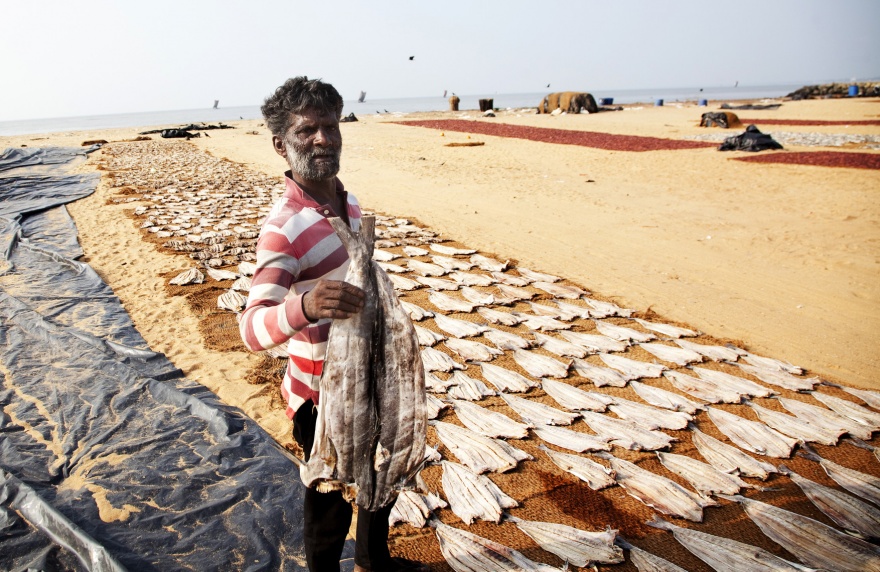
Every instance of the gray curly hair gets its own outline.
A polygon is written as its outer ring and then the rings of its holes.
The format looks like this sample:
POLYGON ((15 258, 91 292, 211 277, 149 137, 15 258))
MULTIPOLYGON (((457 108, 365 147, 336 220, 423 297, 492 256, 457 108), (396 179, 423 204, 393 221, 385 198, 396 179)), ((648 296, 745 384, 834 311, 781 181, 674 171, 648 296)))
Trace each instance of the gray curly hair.
POLYGON ((305 76, 298 76, 287 80, 284 84, 277 88, 273 94, 266 98, 261 108, 262 114, 270 131, 274 135, 283 137, 291 123, 291 113, 301 113, 307 109, 315 110, 325 113, 335 113, 337 118, 341 117, 343 106, 343 98, 331 84, 323 82, 319 79, 310 80, 305 76))

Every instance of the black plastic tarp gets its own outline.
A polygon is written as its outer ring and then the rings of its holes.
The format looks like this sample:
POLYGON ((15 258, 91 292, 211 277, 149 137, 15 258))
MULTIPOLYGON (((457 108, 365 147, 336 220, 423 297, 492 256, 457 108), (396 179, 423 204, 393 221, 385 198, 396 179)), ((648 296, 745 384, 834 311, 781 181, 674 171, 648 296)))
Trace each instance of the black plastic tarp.
POLYGON ((775 140, 768 134, 764 134, 754 125, 749 125, 744 132, 738 135, 726 138, 718 149, 719 151, 737 150, 753 152, 775 149, 783 149, 782 145, 775 140))
POLYGON ((59 205, 94 192, 96 176, 52 174, 53 185, 33 171, 72 164, 86 151, 76 149, 0 155, 0 392, 0 570, 199 570, 303 570, 301 511, 303 490, 296 467, 287 453, 250 418, 223 403, 204 387, 186 379, 164 355, 151 351, 126 314, 117 297, 90 267, 69 255, 76 241, 72 221, 56 214, 59 205))

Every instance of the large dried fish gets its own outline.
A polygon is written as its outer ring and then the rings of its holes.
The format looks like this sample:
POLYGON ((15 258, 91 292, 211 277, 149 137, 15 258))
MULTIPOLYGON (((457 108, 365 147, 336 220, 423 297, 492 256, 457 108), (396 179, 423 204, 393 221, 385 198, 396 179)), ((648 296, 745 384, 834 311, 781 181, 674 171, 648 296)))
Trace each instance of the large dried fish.
POLYGON ((543 445, 538 445, 538 448, 547 454, 551 461, 562 469, 588 484, 592 490, 600 490, 616 484, 614 478, 614 472, 609 470, 604 466, 585 457, 552 450, 543 445))
POLYGON ((432 423, 438 437, 443 443, 462 463, 477 473, 492 472, 504 472, 515 468, 519 461, 533 458, 523 451, 512 446, 503 441, 483 436, 471 430, 448 423, 436 421, 432 423))
POLYGON ((694 522, 701 522, 703 517, 703 508, 717 503, 706 497, 702 497, 686 489, 674 481, 644 469, 635 464, 604 452, 596 452, 595 455, 608 461, 615 474, 615 481, 626 490, 628 494, 645 504, 664 514, 669 514, 690 520, 694 522))
POLYGON ((503 263, 497 260, 478 254, 474 254, 470 257, 470 261, 480 269, 492 272, 502 272, 507 269, 509 262, 505 261, 503 263))
POLYGON ((518 422, 503 414, 463 400, 452 400, 452 405, 460 422, 470 429, 488 437, 523 438, 528 436, 529 425, 518 422))
POLYGON ((700 333, 689 329, 675 326, 669 324, 657 323, 644 320, 638 318, 634 318, 635 321, 645 328, 659 333, 670 338, 693 337, 698 336, 700 333))
POLYGON ((656 336, 650 333, 641 332, 630 328, 598 320, 594 320, 597 331, 601 334, 620 341, 647 342, 656 339, 656 336))
POLYGON ((671 382, 674 387, 705 402, 714 403, 740 403, 744 395, 732 389, 720 386, 719 384, 709 380, 697 378, 676 371, 668 370, 663 373, 663 376, 671 382))
POLYGON ((401 300, 401 305, 413 321, 419 321, 426 318, 435 316, 434 313, 426 310, 415 304, 401 300))
POLYGON ((537 378, 548 377, 563 378, 567 376, 571 362, 564 363, 552 358, 528 350, 518 349, 513 351, 513 355, 514 361, 531 375, 537 378))
POLYGON ((700 409, 702 409, 702 404, 694 402, 676 393, 640 382, 636 381, 631 381, 630 385, 641 398, 652 405, 674 411, 681 411, 693 415, 700 409))
POLYGON ((588 352, 584 347, 547 335, 535 331, 534 336, 540 347, 551 353, 564 357, 576 357, 583 358, 587 356, 588 352))
POLYGON ((618 537, 616 543, 628 551, 630 560, 640 572, 687 572, 686 570, 671 562, 635 546, 618 537))
POLYGON ((227 290, 226 292, 218 297, 217 306, 220 308, 229 310, 235 312, 240 312, 245 306, 247 302, 247 298, 235 290, 227 290))
POLYGON ((735 472, 743 476, 754 477, 766 480, 770 473, 778 472, 773 465, 756 459, 742 451, 698 430, 696 427, 691 427, 692 441, 699 452, 711 465, 722 472, 731 473, 735 472))
POLYGON ((601 301, 589 298, 585 298, 586 303, 592 308, 590 315, 595 318, 601 318, 617 316, 620 317, 628 317, 632 314, 632 310, 622 308, 613 303, 601 301))
POLYGON ((608 386, 617 387, 625 387, 627 383, 627 379, 617 371, 607 368, 595 365, 585 360, 573 358, 573 368, 577 374, 591 381, 598 387, 608 386))
POLYGON ((398 254, 387 251, 377 248, 375 248, 373 252, 372 258, 376 261, 389 262, 394 259, 399 258, 398 254))
POLYGON ((435 290, 458 290, 461 285, 457 282, 443 278, 439 278, 424 276, 420 276, 416 278, 416 282, 426 286, 435 290))
POLYGON ((682 412, 656 408, 652 406, 632 401, 619 397, 615 397, 613 403, 609 404, 608 409, 623 419, 630 421, 644 428, 651 430, 663 429, 680 430, 686 428, 693 418, 690 414, 682 412))
POLYGON ((671 346, 660 343, 642 343, 638 346, 662 360, 674 363, 680 366, 684 366, 703 361, 703 356, 696 352, 684 348, 671 346))
POLYGON ((249 291, 251 287, 252 282, 250 277, 243 276, 236 279, 230 287, 232 290, 241 291, 249 291))
POLYGON ((537 272, 524 267, 517 267, 516 269, 520 275, 533 282, 539 281, 544 282, 557 282, 562 279, 553 275, 537 272))
POLYGON ((561 572, 559 569, 530 560, 517 551, 501 544, 459 529, 444 524, 438 520, 434 519, 428 522, 435 530, 443 556, 452 569, 458 572, 561 572))
POLYGON ((461 272, 458 271, 450 273, 449 277, 463 285, 470 286, 490 286, 495 283, 495 279, 489 276, 483 274, 467 272, 461 272))
POLYGON ((805 446, 800 454, 809 459, 820 463, 827 475, 845 489, 862 498, 880 506, 880 478, 840 465, 832 461, 820 457, 805 446))
POLYGON ((359 237, 338 217, 329 220, 343 242, 351 260, 344 280, 364 290, 366 297, 364 308, 347 320, 335 320, 331 323, 321 383, 322 398, 318 406, 315 440, 308 463, 301 468, 302 481, 308 486, 339 483, 349 491, 354 489, 358 505, 374 511, 393 501, 399 491, 409 487, 423 464, 426 435, 426 397, 424 374, 413 324, 400 305, 386 274, 371 262, 374 236, 373 218, 364 216, 359 237), (358 416, 351 417, 350 411, 358 411, 358 416))
POLYGON ((588 410, 600 412, 605 411, 608 405, 614 402, 614 399, 607 395, 600 393, 585 391, 564 382, 556 381, 552 379, 542 379, 541 386, 547 394, 565 408, 573 411, 588 410))
POLYGON ((539 385, 539 382, 534 381, 518 373, 501 367, 486 363, 481 364, 483 377, 502 391, 519 392, 526 392, 531 388, 539 385))
POLYGON ((875 539, 880 538, 880 508, 836 489, 819 484, 792 471, 784 465, 779 465, 780 473, 787 475, 804 493, 816 507, 837 524, 846 530, 866 539, 875 539))
POLYGON ((413 259, 407 259, 407 267, 412 271, 423 276, 442 276, 447 273, 446 269, 438 265, 424 262, 413 259))
POLYGON ((472 341, 455 338, 449 338, 444 342, 447 347, 466 361, 473 361, 482 362, 491 361, 495 356, 504 354, 502 351, 485 345, 479 342, 472 341))
POLYGON ((811 442, 816 442, 826 445, 836 445, 840 436, 845 432, 841 430, 830 431, 819 426, 813 425, 797 417, 766 408, 752 402, 747 402, 757 415, 759 419, 775 430, 796 439, 811 442))
POLYGON ((561 311, 560 309, 545 305, 531 302, 527 302, 532 311, 535 315, 552 317, 553 318, 562 319, 566 321, 570 321, 576 316, 569 316, 561 311), (567 317, 563 317, 564 314, 567 317))
POLYGON ((724 361, 735 362, 743 352, 734 348, 715 345, 705 345, 682 339, 678 339, 674 340, 680 347, 694 351, 713 361, 724 361))
POLYGON ((842 430, 857 438, 864 439, 870 439, 873 431, 868 427, 828 409, 793 399, 778 397, 779 402, 791 413, 813 425, 819 426, 831 431, 842 430))
POLYGON ((492 328, 487 328, 483 335, 493 343, 497 347, 502 350, 526 349, 532 346, 532 342, 513 333, 492 328))
POLYGON ((476 253, 476 249, 464 248, 460 248, 447 246, 435 243, 429 245, 430 249, 441 254, 448 255, 468 255, 476 253))
POLYGON ((770 369, 778 369, 796 375, 801 375, 805 372, 802 368, 783 361, 772 358, 763 357, 749 352, 744 352, 743 356, 746 362, 759 367, 764 367, 770 369))
POLYGON ((404 246, 402 250, 406 256, 410 257, 425 256, 429 254, 428 250, 419 247, 413 246, 404 246))
POLYGON ((237 273, 228 270, 213 268, 209 268, 205 270, 207 273, 213 280, 218 281, 234 280, 238 277, 237 273))
POLYGON ((445 508, 448 504, 433 493, 427 495, 423 495, 413 491, 403 491, 399 495, 397 500, 389 516, 389 525, 394 525, 401 522, 405 522, 417 528, 423 528, 427 518, 438 508, 445 508))
POLYGON ((529 285, 532 281, 525 277, 517 276, 498 271, 492 271, 490 275, 499 282, 513 286, 522 287, 529 285))
POLYGON ((478 401, 485 397, 496 395, 495 391, 489 388, 481 381, 470 377, 461 372, 455 371, 449 379, 456 384, 448 390, 447 394, 453 398, 471 401, 478 401))
POLYGON ((469 313, 473 311, 476 306, 476 304, 435 291, 431 290, 429 293, 429 299, 432 303, 443 311, 469 313))
POLYGON ((562 448, 577 452, 604 450, 609 451, 612 447, 609 441, 610 437, 603 437, 561 427, 550 425, 536 423, 532 430, 538 437, 547 442, 562 448))
POLYGON ((709 417, 720 431, 738 446, 746 450, 763 455, 781 458, 788 458, 798 441, 784 435, 762 423, 749 420, 734 414, 712 407, 706 407, 709 417))
POLYGON ((469 270, 473 265, 467 261, 440 255, 435 255, 431 257, 432 262, 450 272, 462 270, 465 271, 469 270))
POLYGON ((817 378, 811 378, 811 379, 795 376, 784 371, 776 369, 769 369, 741 363, 735 364, 742 370, 748 374, 752 375, 765 382, 774 385, 793 391, 809 391, 813 390, 815 385, 821 381, 817 378))
POLYGON ((389 277, 395 289, 402 291, 411 291, 423 287, 423 284, 415 280, 405 277, 392 274, 389 277))
POLYGON ((561 300, 553 300, 554 302, 564 314, 563 319, 570 320, 576 318, 589 319, 592 314, 589 309, 569 302, 565 302, 561 300))
POLYGON ((785 560, 759 547, 691 529, 676 526, 665 520, 656 517, 647 524, 656 528, 671 531, 675 538, 688 550, 718 572, 806 572, 814 570, 785 560))
POLYGON ((423 363, 425 371, 429 372, 436 371, 449 372, 455 369, 464 369, 464 366, 454 361, 450 356, 431 347, 426 347, 421 349, 421 360, 423 363))
POLYGON ((449 387, 456 384, 451 377, 446 380, 441 379, 427 370, 425 376, 426 389, 431 392, 438 393, 445 393, 449 387))
POLYGON ((501 283, 496 285, 496 288, 507 297, 517 301, 524 300, 529 300, 536 295, 535 293, 522 288, 501 283))
POLYGON ((661 364, 643 362, 615 354, 606 353, 602 353, 598 356, 607 365, 619 371, 628 379, 653 378, 660 377, 667 368, 661 364))
POLYGON ((182 286, 192 284, 200 284, 204 282, 205 275, 197 268, 192 268, 180 273, 169 281, 170 284, 182 286))
POLYGON ((448 461, 442 461, 442 485, 452 511, 466 524, 470 524, 476 519, 498 523, 501 519, 503 509, 517 507, 518 503, 506 494, 486 476, 477 474, 462 465, 448 461))
POLYGON ((251 262, 244 261, 239 263, 238 268, 240 274, 247 276, 253 276, 256 269, 256 264, 251 262))
POLYGON ((876 431, 880 430, 880 414, 872 411, 864 407, 853 402, 817 391, 812 391, 812 396, 838 414, 854 421, 866 427, 872 431, 876 431))
POLYGON ((532 287, 545 291, 555 297, 567 299, 578 299, 582 296, 589 294, 588 292, 575 286, 569 285, 558 284, 542 281, 536 281, 531 284, 532 287))
POLYGON ((490 305, 496 303, 495 297, 491 294, 481 292, 469 286, 462 286, 460 289, 462 296, 467 300, 477 306, 481 306, 490 305))
POLYGON ((399 265, 387 262, 377 261, 377 265, 381 268, 387 273, 397 274, 404 273, 408 271, 407 269, 399 265))
POLYGON ((818 568, 843 572, 880 572, 880 548, 807 517, 775 506, 738 495, 731 496, 720 495, 724 498, 741 503, 746 513, 765 534, 798 558, 804 564, 818 568))
POLYGON ((599 413, 588 411, 582 411, 581 415, 584 420, 597 435, 610 438, 612 444, 631 450, 655 450, 669 447, 676 439, 662 432, 644 429, 628 421, 618 419, 599 413))
POLYGON ((620 352, 625 351, 629 344, 627 342, 613 339, 604 335, 588 334, 579 332, 565 331, 561 331, 558 333, 571 342, 582 346, 595 353, 620 352))
POLYGON ((567 562, 579 567, 584 567, 594 563, 614 564, 624 561, 623 551, 613 543, 617 535, 617 530, 608 529, 600 532, 591 532, 565 525, 546 522, 524 520, 508 515, 504 519, 511 521, 522 531, 544 549, 555 554, 567 562))
POLYGON ((876 391, 860 389, 843 386, 836 386, 844 391, 862 400, 867 404, 875 409, 880 410, 880 392, 876 391))
POLYGON ((501 396, 508 406, 519 414, 527 423, 534 424, 538 423, 548 425, 569 425, 580 415, 559 410, 539 402, 526 399, 512 395, 502 393, 501 396))
POLYGON ((720 387, 730 388, 741 394, 753 397, 768 397, 776 393, 772 390, 749 380, 720 371, 695 366, 692 369, 703 379, 715 383, 720 387))
POLYGON ((733 474, 721 471, 708 464, 688 456, 661 452, 657 451, 657 455, 662 465, 671 472, 680 476, 689 482, 700 494, 709 495, 717 493, 732 494, 737 494, 741 488, 756 488, 733 474))
POLYGON ((428 347, 433 346, 437 343, 446 339, 443 335, 418 325, 414 324, 414 326, 417 336, 419 344, 428 347))
POLYGON ((546 331, 570 329, 573 325, 548 316, 538 316, 525 313, 516 312, 512 312, 513 315, 518 317, 526 326, 529 330, 542 330, 546 331))
POLYGON ((522 318, 514 314, 485 307, 477 307, 477 313, 487 320, 492 323, 505 325, 510 327, 515 326, 521 322, 522 318))
POLYGON ((435 314, 434 319, 435 323, 438 327, 456 338, 461 338, 475 336, 479 335, 485 332, 488 328, 484 325, 449 317, 441 314, 435 314))

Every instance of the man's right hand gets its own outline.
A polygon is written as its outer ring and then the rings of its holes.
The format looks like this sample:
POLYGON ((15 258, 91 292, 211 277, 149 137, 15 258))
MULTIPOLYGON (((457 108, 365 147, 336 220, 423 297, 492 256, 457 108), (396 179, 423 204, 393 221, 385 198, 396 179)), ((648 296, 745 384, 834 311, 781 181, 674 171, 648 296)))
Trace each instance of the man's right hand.
POLYGON ((302 297, 303 310, 307 319, 313 322, 323 318, 340 319, 346 319, 360 311, 363 307, 365 295, 362 289, 346 282, 320 279, 315 287, 302 297))

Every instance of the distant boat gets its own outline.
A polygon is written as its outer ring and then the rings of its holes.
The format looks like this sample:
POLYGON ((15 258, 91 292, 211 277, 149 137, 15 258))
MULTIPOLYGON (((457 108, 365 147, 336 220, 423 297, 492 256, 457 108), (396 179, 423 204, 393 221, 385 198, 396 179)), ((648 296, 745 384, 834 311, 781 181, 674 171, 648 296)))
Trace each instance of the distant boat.
POLYGON ((358 100, 359 103, 363 103, 365 100, 366 93, 365 91, 361 91, 358 100))
POLYGON ((447 90, 444 90, 443 95, 442 97, 445 98, 447 94, 447 90))
POLYGON ((219 101, 220 100, 214 100, 213 110, 214 109, 218 109, 219 101))

